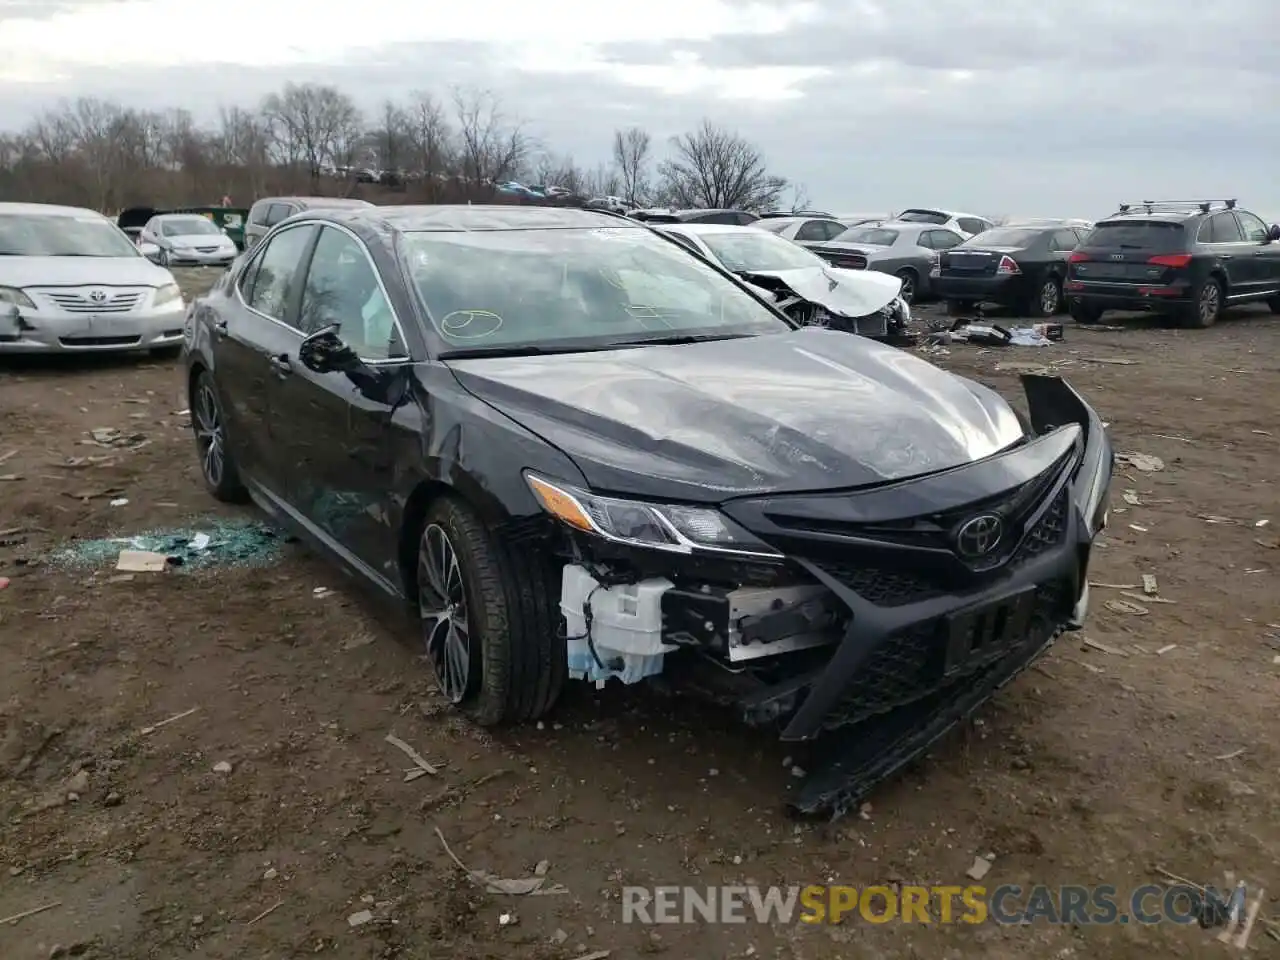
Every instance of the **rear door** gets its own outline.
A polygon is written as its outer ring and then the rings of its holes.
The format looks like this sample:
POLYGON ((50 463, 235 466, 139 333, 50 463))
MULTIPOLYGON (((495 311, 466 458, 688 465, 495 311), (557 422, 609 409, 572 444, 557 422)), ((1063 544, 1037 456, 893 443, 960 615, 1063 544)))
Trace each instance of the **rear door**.
POLYGON ((1246 211, 1236 210, 1235 215, 1240 226, 1244 242, 1249 251, 1248 255, 1251 266, 1251 282, 1254 295, 1261 296, 1280 293, 1280 242, 1270 242, 1268 227, 1262 219, 1246 211))
POLYGON ((316 232, 314 226, 305 224, 280 230, 263 241, 239 277, 214 336, 214 359, 227 422, 228 443, 248 476, 279 498, 283 493, 282 474, 273 429, 271 404, 273 387, 282 373, 276 358, 294 348, 301 338, 293 324, 301 288, 300 268, 316 232))
POLYGON ((1256 292, 1259 284, 1255 261, 1252 255, 1255 248, 1245 243, 1240 225, 1232 211, 1225 211, 1206 218, 1200 225, 1198 239, 1203 252, 1210 254, 1226 273, 1229 287, 1227 294, 1229 298, 1245 298, 1256 292))
MULTIPOLYGON (((395 513, 388 480, 393 470, 391 422, 395 411, 391 403, 360 391, 344 373, 316 373, 301 365, 296 348, 289 353, 290 373, 273 385, 272 416, 289 502, 343 552, 386 579, 396 582, 394 539, 388 531, 388 517, 395 513)), ((372 259, 360 238, 342 228, 326 224, 321 228, 302 287, 299 315, 300 333, 309 335, 335 323, 343 340, 371 367, 382 368, 409 363, 404 333, 372 259)))

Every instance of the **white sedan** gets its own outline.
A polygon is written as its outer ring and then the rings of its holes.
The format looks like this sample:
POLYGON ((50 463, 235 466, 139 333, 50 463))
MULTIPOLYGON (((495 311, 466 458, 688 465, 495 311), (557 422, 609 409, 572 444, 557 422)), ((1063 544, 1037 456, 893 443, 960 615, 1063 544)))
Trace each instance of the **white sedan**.
POLYGON ((663 224, 654 229, 744 280, 773 294, 780 309, 801 323, 823 325, 876 338, 896 338, 905 333, 910 317, 909 305, 900 295, 902 283, 899 278, 876 272, 837 268, 802 246, 752 226, 712 224, 663 224))

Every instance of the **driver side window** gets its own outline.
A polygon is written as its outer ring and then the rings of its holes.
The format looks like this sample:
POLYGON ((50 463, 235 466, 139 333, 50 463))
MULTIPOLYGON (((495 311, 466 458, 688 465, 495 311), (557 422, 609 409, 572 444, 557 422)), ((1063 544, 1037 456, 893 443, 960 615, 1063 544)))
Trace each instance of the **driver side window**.
POLYGON ((315 248, 302 294, 299 327, 308 335, 331 325, 338 325, 341 338, 364 360, 407 359, 407 352, 392 309, 380 286, 374 266, 362 244, 345 231, 324 226, 315 248))

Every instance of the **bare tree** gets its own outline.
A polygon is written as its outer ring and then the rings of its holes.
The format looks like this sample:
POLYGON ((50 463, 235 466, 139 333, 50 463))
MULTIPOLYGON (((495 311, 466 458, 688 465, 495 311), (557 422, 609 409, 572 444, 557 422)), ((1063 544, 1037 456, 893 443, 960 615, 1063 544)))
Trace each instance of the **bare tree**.
POLYGON ((785 178, 768 173, 763 155, 758 149, 735 132, 716 126, 705 119, 697 130, 671 139, 672 157, 660 164, 661 190, 675 205, 693 208, 727 208, 763 212, 776 210, 789 182, 785 178))
POLYGON ((315 84, 287 84, 281 93, 269 95, 263 102, 262 111, 269 122, 282 159, 289 163, 306 163, 314 186, 320 177, 321 168, 350 147, 351 140, 359 135, 360 123, 359 112, 350 98, 335 87, 315 84))
POLYGON ((480 184, 501 180, 511 175, 526 159, 530 145, 521 123, 509 120, 503 115, 498 100, 491 92, 471 89, 454 88, 453 99, 458 127, 460 174, 467 183, 480 184))
POLYGON ((651 190, 649 169, 651 162, 651 136, 638 126, 627 129, 615 131, 613 145, 613 158, 620 182, 621 197, 634 207, 639 207, 647 203, 651 190))
POLYGON ((376 151, 380 167, 386 170, 398 171, 404 168, 409 161, 412 149, 412 127, 409 113, 402 107, 391 101, 386 101, 382 105, 376 126, 370 131, 370 139, 376 151))
POLYGON ((793 183, 790 188, 790 201, 786 208, 792 213, 798 213, 805 210, 811 209, 811 201, 806 187, 800 184, 793 183))
POLYGON ((425 91, 415 91, 411 96, 407 111, 409 146, 415 168, 415 173, 419 174, 433 197, 438 192, 436 188, 452 159, 452 133, 442 105, 434 96, 425 91))

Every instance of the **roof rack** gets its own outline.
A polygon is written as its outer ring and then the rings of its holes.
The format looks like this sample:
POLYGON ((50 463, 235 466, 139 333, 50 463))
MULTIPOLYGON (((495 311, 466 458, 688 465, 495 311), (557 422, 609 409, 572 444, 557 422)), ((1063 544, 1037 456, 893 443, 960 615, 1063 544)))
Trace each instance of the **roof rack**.
POLYGON ((1149 214, 1163 212, 1193 212, 1210 213, 1215 207, 1220 210, 1231 210, 1236 207, 1237 199, 1217 200, 1145 200, 1120 204, 1118 213, 1123 214, 1141 212, 1149 214))

